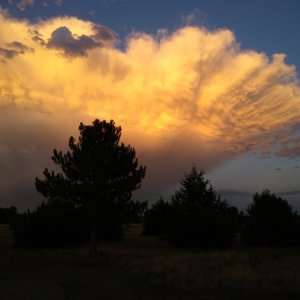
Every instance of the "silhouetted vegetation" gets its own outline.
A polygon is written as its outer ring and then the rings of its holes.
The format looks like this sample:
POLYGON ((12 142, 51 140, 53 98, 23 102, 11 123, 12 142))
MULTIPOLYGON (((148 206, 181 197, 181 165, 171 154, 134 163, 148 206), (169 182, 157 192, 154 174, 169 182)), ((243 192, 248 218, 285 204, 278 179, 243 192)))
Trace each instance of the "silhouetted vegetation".
POLYGON ((40 206, 33 212, 27 212, 18 215, 11 227, 13 230, 16 247, 45 247, 72 246, 78 246, 83 242, 84 234, 84 229, 80 222, 81 218, 79 210, 70 204, 62 202, 56 205, 50 204, 51 205, 43 204, 40 206))
POLYGON ((253 197, 253 203, 249 205, 245 213, 232 206, 226 200, 221 200, 208 180, 204 180, 204 171, 199 171, 194 166, 189 174, 185 174, 185 178, 181 182, 181 189, 175 193, 170 202, 166 202, 162 198, 156 202, 145 212, 144 219, 144 235, 159 235, 167 238, 173 245, 183 247, 188 246, 206 248, 227 247, 233 245, 234 242, 251 246, 293 246, 300 245, 300 218, 289 203, 284 199, 273 194, 266 190, 260 194, 256 193, 253 197))
POLYGON ((120 142, 121 132, 121 127, 116 127, 114 122, 100 121, 96 119, 91 125, 80 124, 79 129, 80 135, 77 143, 72 136, 69 140, 69 151, 63 153, 54 149, 52 159, 54 163, 61 167, 62 173, 49 172, 48 168, 44 170, 45 179, 36 178, 36 189, 46 197, 48 203, 40 207, 33 213, 25 214, 19 217, 14 226, 16 243, 21 244, 27 234, 32 241, 36 239, 36 244, 48 246, 66 244, 76 244, 82 239, 73 236, 82 236, 82 231, 85 240, 85 229, 87 225, 90 233, 92 255, 96 255, 96 239, 111 232, 117 232, 120 238, 122 234, 122 224, 133 218, 133 214, 142 212, 143 204, 139 206, 131 200, 132 192, 140 187, 141 181, 144 177, 146 168, 138 165, 138 161, 135 156, 135 150, 130 145, 126 146, 120 142), (112 231, 112 227, 118 229, 112 231))
POLYGON ((10 224, 15 218, 17 214, 17 210, 16 207, 12 206, 8 208, 0 208, 0 224, 10 224))
MULTIPOLYGON (((90 230, 88 216, 81 207, 76 207, 70 203, 66 202, 58 202, 56 203, 41 204, 34 212, 26 212, 17 216, 11 226, 14 234, 15 244, 18 247, 47 247, 78 246, 88 241, 90 237, 90 230)), ((117 240, 122 238, 123 234, 122 228, 119 221, 115 223, 115 219, 111 215, 105 219, 97 219, 96 228, 97 240, 117 240)))
POLYGON ((172 198, 170 204, 165 203, 162 199, 152 206, 152 207, 145 215, 145 224, 144 233, 149 235, 163 233, 171 243, 177 246, 184 247, 188 246, 205 248, 214 247, 227 247, 232 245, 237 229, 237 224, 238 210, 230 205, 227 201, 221 200, 208 180, 204 180, 204 171, 199 171, 194 166, 190 172, 185 174, 185 178, 181 181, 181 187, 172 198))
POLYGON ((151 208, 150 208, 145 212, 144 217, 144 226, 143 233, 150 236, 155 235, 160 235, 164 233, 166 229, 166 217, 167 219, 170 213, 170 204, 167 202, 161 197, 158 201, 152 204, 151 208))
POLYGON ((125 224, 129 224, 133 223, 137 224, 139 223, 143 223, 144 218, 144 214, 147 209, 148 205, 148 201, 130 201, 124 211, 123 222, 125 224))
POLYGON ((243 239, 246 244, 254 246, 292 246, 300 244, 300 231, 299 216, 294 212, 292 207, 286 200, 271 193, 267 189, 260 194, 256 193, 253 197, 253 203, 248 206, 244 224, 243 239))
POLYGON ((62 173, 49 172, 48 168, 44 170, 44 179, 36 178, 36 189, 48 199, 34 211, 17 215, 16 208, 0 209, 0 223, 10 223, 14 232, 15 244, 22 247, 45 247, 78 246, 90 240, 92 254, 96 254, 97 241, 122 239, 124 224, 143 223, 143 235, 160 236, 171 244, 180 247, 217 248, 230 247, 236 242, 251 246, 294 246, 300 244, 300 218, 287 201, 265 190, 260 194, 256 193, 253 198, 253 203, 248 206, 246 213, 240 212, 219 196, 208 180, 204 178, 204 172, 193 166, 180 182, 181 186, 168 203, 162 197, 148 208, 148 202, 132 201, 131 196, 132 192, 140 187, 146 168, 138 165, 134 148, 120 143, 121 127, 116 127, 113 121, 108 122, 95 120, 92 125, 85 125, 81 123, 79 127, 80 134, 77 144, 72 136, 69 140, 69 151, 63 153, 54 149, 52 159, 61 168, 62 173))

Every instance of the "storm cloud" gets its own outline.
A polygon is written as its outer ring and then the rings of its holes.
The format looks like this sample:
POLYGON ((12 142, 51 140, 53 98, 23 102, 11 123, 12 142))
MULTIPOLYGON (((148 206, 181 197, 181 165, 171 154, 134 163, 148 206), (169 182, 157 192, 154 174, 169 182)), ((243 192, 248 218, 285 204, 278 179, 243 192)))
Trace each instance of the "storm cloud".
POLYGON ((17 55, 24 54, 27 52, 34 52, 34 49, 29 47, 28 47, 20 42, 14 41, 13 42, 7 43, 5 46, 5 48, 1 47, 0 48, 0 59, 2 59, 4 63, 6 60, 7 59, 11 59, 17 56, 17 55))
POLYGON ((0 57, 7 59, 10 59, 18 55, 19 53, 20 52, 11 49, 1 48, 0 49, 0 57))
POLYGON ((25 45, 35 51, 28 51, 23 55, 12 55, 5 64, 0 64, 0 136, 0 155, 1 197, 6 199, 7 203, 21 205, 23 194, 11 192, 19 186, 31 189, 34 196, 34 176, 41 176, 43 168, 52 166, 50 159, 52 148, 66 149, 69 135, 78 136, 77 129, 80 122, 91 123, 94 118, 113 120, 123 128, 123 141, 134 146, 141 163, 147 165, 147 175, 139 195, 144 198, 170 191, 182 175, 193 163, 208 170, 244 153, 260 153, 264 155, 299 156, 300 87, 295 68, 285 63, 285 55, 279 53, 269 57, 263 53, 247 50, 241 50, 233 32, 227 29, 211 31, 201 27, 187 26, 170 33, 161 29, 155 36, 136 31, 128 36, 125 50, 117 49, 117 34, 101 25, 71 17, 59 17, 32 24, 25 20, 12 19, 2 13, 0 17, 0 49, 11 49, 6 45, 25 45))
POLYGON ((88 50, 103 47, 109 45, 113 45, 117 39, 117 35, 111 30, 102 26, 98 25, 94 25, 93 28, 96 33, 90 36, 84 34, 79 36, 73 36, 71 31, 67 27, 63 26, 57 29, 52 32, 51 37, 46 45, 48 48, 52 48, 62 50, 65 56, 71 57, 82 56, 86 56, 88 50))

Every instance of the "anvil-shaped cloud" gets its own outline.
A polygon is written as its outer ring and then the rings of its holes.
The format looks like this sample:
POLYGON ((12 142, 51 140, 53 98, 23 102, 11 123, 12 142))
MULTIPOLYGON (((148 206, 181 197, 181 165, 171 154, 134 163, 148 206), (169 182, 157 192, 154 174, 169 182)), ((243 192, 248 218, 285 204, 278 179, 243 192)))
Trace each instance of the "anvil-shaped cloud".
POLYGON ((1 197, 13 197, 14 205, 26 194, 25 190, 33 191, 34 176, 40 176, 44 167, 51 167, 50 158, 52 148, 65 149, 69 135, 77 135, 76 129, 80 121, 90 123, 95 118, 113 120, 123 127, 123 140, 135 147, 140 161, 148 166, 148 174, 142 193, 150 197, 152 193, 160 193, 177 182, 182 173, 190 168, 193 162, 202 168, 209 169, 231 158, 246 152, 255 151, 267 154, 274 150, 278 155, 291 156, 299 155, 299 137, 297 133, 300 123, 300 88, 294 67, 284 63, 284 54, 275 54, 270 59, 263 53, 241 50, 232 31, 225 29, 210 31, 204 28, 187 26, 170 33, 162 29, 154 36, 139 32, 135 32, 127 38, 125 50, 119 50, 117 34, 109 28, 73 17, 58 17, 33 24, 25 20, 14 19, 1 10, 0 23, 0 136, 0 155, 1 197))

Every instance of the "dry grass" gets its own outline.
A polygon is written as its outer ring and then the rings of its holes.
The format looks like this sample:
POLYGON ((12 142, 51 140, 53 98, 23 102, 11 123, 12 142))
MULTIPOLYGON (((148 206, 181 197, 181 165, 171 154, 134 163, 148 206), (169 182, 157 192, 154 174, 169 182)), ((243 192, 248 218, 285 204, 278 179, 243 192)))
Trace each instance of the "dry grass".
POLYGON ((221 251, 207 251, 174 249, 152 237, 145 237, 141 235, 141 227, 136 225, 127 228, 124 241, 99 244, 99 255, 95 258, 89 257, 89 251, 88 247, 73 249, 32 250, 18 249, 13 248, 11 233, 6 226, 0 225, 0 278, 39 278, 55 280, 65 289, 66 299, 257 299, 300 299, 300 249, 240 249, 221 251))

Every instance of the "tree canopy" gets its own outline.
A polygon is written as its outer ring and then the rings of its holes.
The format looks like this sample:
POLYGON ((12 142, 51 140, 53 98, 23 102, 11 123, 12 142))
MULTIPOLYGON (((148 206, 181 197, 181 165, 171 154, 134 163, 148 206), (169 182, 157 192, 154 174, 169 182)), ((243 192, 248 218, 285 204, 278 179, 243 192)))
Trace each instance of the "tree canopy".
POLYGON ((187 172, 181 182, 181 186, 179 190, 175 192, 171 200, 170 207, 166 210, 168 214, 164 223, 165 228, 165 232, 171 243, 180 246, 215 247, 222 247, 231 245, 236 231, 236 218, 238 213, 237 209, 231 207, 227 201, 221 199, 208 180, 204 178, 204 170, 198 171, 195 165, 188 174, 187 172))
POLYGON ((116 127, 114 121, 107 122, 96 119, 91 125, 85 125, 80 122, 78 143, 72 135, 69 140, 69 150, 65 153, 54 149, 52 159, 61 169, 62 173, 56 173, 47 169, 44 170, 44 179, 36 178, 36 189, 47 198, 50 203, 63 201, 72 203, 74 206, 81 207, 86 210, 91 224, 91 228, 95 228, 96 218, 114 215, 114 218, 120 218, 125 215, 124 210, 131 200, 132 192, 140 187, 141 182, 145 175, 146 167, 139 165, 136 156, 135 149, 129 145, 120 142, 121 132, 121 127, 116 127))
POLYGON ((293 210, 292 206, 284 199, 275 195, 268 190, 264 190, 261 194, 255 193, 253 197, 253 201, 247 208, 246 221, 243 236, 245 242, 250 245, 261 246, 287 246, 299 244, 300 240, 299 219, 297 215, 293 210))
POLYGON ((61 166, 62 173, 51 172, 46 168, 44 172, 45 180, 36 179, 36 188, 41 193, 50 201, 61 200, 69 200, 80 205, 96 205, 99 199, 104 200, 103 198, 129 200, 132 192, 140 187, 141 180, 144 178, 146 168, 138 165, 138 161, 135 157, 135 150, 130 145, 126 146, 120 142, 121 132, 121 127, 116 127, 113 121, 107 122, 96 119, 92 125, 84 125, 82 122, 79 127, 80 135, 77 143, 73 136, 69 138, 69 146, 70 150, 65 153, 54 149, 52 159, 56 164, 61 166))

